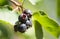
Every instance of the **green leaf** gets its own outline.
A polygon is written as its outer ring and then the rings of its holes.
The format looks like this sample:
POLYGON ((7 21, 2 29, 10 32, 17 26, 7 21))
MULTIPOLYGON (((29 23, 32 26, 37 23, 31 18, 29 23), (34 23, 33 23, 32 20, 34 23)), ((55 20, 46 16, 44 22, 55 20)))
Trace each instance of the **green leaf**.
POLYGON ((60 6, 59 3, 60 5, 60 0, 57 0, 57 16, 60 17, 60 6))
POLYGON ((0 21, 0 39, 12 39, 13 37, 13 32, 12 25, 9 23, 5 21, 1 20, 0 21), (12 30, 11 31, 11 29, 12 29, 12 30))
MULTIPOLYGON (((42 26, 44 30, 48 32, 50 35, 51 33, 51 37, 52 35, 55 39, 59 37, 59 25, 53 20, 46 15, 46 12, 45 15, 42 15, 40 11, 39 12, 35 12, 33 15, 33 20, 37 20, 42 26)), ((49 35, 48 34, 48 36, 49 36, 49 35)))
POLYGON ((25 8, 32 10, 32 12, 39 11, 41 6, 43 5, 43 0, 39 1, 41 0, 36 0, 38 2, 35 3, 35 5, 32 4, 34 2, 35 0, 32 0, 30 1, 31 0, 25 0, 23 6, 25 8), (33 1, 32 3, 31 3, 31 1, 33 1))
POLYGON ((59 3, 60 5, 60 0, 57 0, 56 6, 57 4, 56 10, 57 20, 60 25, 60 7, 59 3))
POLYGON ((8 5, 10 3, 8 1, 10 0, 0 0, 0 6, 8 5))
POLYGON ((43 32, 41 24, 37 21, 35 19, 34 23, 35 31, 36 39, 43 39, 43 32))

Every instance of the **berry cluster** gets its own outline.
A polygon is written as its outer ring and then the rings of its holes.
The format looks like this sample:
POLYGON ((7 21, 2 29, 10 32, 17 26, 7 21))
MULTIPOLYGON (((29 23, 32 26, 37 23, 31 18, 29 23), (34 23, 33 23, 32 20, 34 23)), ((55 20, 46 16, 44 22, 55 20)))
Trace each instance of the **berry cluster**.
POLYGON ((15 32, 20 31, 18 32, 24 33, 28 28, 32 27, 31 16, 32 16, 32 12, 30 10, 26 9, 25 9, 21 15, 19 15, 18 20, 18 24, 14 25, 14 30, 15 32))

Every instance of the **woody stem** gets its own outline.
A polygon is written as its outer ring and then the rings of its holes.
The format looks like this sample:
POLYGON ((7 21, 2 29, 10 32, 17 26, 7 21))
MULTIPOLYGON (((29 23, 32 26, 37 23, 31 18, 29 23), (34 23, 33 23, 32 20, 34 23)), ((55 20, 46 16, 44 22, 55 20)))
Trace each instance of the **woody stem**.
POLYGON ((19 7, 19 9, 20 7, 23 13, 23 8, 22 4, 20 4, 17 2, 13 0, 10 1, 14 4, 14 5, 19 7))

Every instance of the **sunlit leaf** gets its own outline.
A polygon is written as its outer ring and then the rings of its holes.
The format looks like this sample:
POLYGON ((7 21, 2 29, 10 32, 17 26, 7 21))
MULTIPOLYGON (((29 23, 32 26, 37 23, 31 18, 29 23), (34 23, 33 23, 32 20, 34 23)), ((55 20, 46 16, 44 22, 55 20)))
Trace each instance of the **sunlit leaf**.
POLYGON ((59 36, 59 25, 53 20, 46 15, 42 15, 40 11, 39 12, 35 12, 33 15, 33 20, 37 20, 42 26, 44 29, 45 30, 49 33, 51 34, 51 36, 55 37, 53 38, 58 38, 59 36))

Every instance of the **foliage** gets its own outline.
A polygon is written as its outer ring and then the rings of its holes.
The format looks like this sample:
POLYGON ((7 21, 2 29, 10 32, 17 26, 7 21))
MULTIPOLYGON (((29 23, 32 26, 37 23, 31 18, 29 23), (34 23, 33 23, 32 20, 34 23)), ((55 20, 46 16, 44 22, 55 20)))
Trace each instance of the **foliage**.
POLYGON ((23 3, 23 7, 29 9, 32 11, 33 15, 32 15, 32 24, 33 25, 32 28, 29 29, 24 33, 17 32, 18 33, 14 32, 14 29, 13 28, 14 28, 14 25, 16 21, 18 20, 18 16, 19 16, 18 12, 15 12, 15 11, 10 10, 11 9, 8 2, 8 0, 0 0, 0 6, 8 5, 9 7, 0 7, 0 39, 15 39, 15 38, 18 38, 18 39, 43 39, 44 38, 44 39, 58 39, 60 34, 60 27, 59 24, 56 21, 51 19, 47 14, 47 13, 40 11, 40 7, 42 7, 43 6, 44 0, 33 0, 33 1, 32 0, 17 0, 20 1, 21 3, 23 3), (27 5, 29 5, 27 6, 27 5), (23 2, 24 2, 24 3, 23 2))

